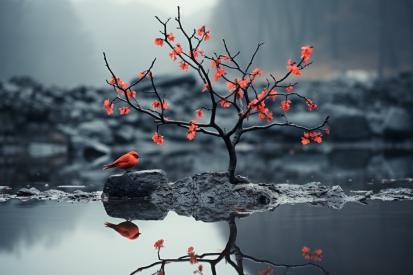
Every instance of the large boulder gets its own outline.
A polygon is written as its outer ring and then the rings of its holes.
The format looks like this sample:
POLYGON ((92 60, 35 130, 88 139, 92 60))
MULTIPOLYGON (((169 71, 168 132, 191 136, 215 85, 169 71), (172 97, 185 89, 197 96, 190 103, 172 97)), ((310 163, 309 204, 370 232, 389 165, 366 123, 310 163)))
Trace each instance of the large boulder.
POLYGON ((79 135, 84 136, 95 139, 105 144, 111 144, 114 142, 114 138, 111 130, 108 123, 106 121, 102 120, 93 120, 95 121, 90 121, 81 123, 78 127, 78 131, 79 135))
POLYGON ((388 139, 397 140, 404 139, 412 135, 413 127, 413 122, 411 114, 405 109, 400 107, 391 107, 389 110, 385 120, 383 129, 384 137, 388 139))
POLYGON ((109 199, 122 198, 120 199, 131 198, 135 199, 138 198, 148 198, 163 184, 167 184, 169 181, 167 177, 165 172, 161 170, 147 170, 143 171, 138 171, 126 172, 122 174, 114 175, 109 177, 106 182, 103 191, 102 197, 109 199))

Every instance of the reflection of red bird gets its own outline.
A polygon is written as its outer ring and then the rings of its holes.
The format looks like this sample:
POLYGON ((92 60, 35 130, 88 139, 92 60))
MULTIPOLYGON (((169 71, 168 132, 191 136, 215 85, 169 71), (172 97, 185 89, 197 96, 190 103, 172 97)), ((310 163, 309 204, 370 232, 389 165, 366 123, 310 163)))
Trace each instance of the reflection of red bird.
POLYGON ((127 169, 134 167, 138 162, 139 154, 133 151, 130 152, 122 156, 114 162, 113 163, 108 165, 104 165, 103 171, 104 170, 116 167, 122 169, 124 169, 129 172, 127 169))
POLYGON ((133 223, 129 221, 125 221, 117 225, 107 222, 104 223, 105 226, 113 229, 119 233, 122 236, 131 240, 134 240, 138 238, 141 233, 139 233, 139 229, 138 226, 133 223))

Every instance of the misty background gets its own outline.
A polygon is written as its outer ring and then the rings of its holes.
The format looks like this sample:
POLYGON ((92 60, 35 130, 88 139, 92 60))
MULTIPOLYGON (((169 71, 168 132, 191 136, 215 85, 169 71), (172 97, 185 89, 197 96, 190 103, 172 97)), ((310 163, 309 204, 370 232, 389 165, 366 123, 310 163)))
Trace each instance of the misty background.
MULTIPOLYGON (((153 59, 158 58, 153 73, 165 75, 179 75, 178 65, 168 58, 169 49, 157 47, 153 42, 160 34, 161 24, 154 18, 155 14, 165 21, 170 16, 169 31, 178 34, 174 19, 177 14, 176 6, 180 4, 182 21, 187 31, 206 24, 211 33, 211 39, 202 45, 206 53, 211 56, 213 52, 225 53, 221 39, 225 38, 232 53, 240 51, 239 62, 245 65, 259 42, 265 42, 258 54, 254 66, 261 66, 265 74, 272 73, 279 75, 285 73, 288 59, 299 60, 301 46, 314 45, 312 60, 316 62, 300 78, 326 79, 335 73, 350 70, 363 70, 374 75, 389 76, 412 69, 413 0, 407 0, 348 0, 344 1, 306 0, 249 1, 245 0, 185 1, 101 0, 4 0, 0 3, 0 35, 1 39, 0 64, 0 80, 4 81, 14 76, 28 75, 42 84, 69 87, 81 85, 103 87, 109 74, 104 66, 102 52, 106 51, 110 64, 120 77, 128 81, 147 68, 153 59)), ((183 41, 182 37, 177 35, 177 41, 183 41)))

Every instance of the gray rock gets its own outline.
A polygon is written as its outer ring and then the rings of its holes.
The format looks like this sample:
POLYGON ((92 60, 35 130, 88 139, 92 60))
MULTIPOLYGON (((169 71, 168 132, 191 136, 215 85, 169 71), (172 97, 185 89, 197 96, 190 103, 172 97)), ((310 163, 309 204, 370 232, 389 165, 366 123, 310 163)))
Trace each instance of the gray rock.
POLYGON ((411 136, 413 129, 413 122, 411 114, 405 109, 400 107, 391 107, 389 110, 385 120, 383 130, 385 138, 394 139, 402 139, 411 136))
POLYGON ((115 198, 145 198, 149 197, 163 184, 169 183, 164 171, 160 170, 146 170, 144 171, 135 171, 127 173, 116 175, 110 176, 107 180, 104 187, 103 192, 103 197, 110 199, 115 198))
POLYGON ((366 139, 370 138, 372 133, 370 127, 366 118, 362 115, 354 114, 339 113, 331 116, 330 120, 331 135, 334 139, 341 140, 355 140, 366 139))
POLYGON ((33 187, 29 189, 24 188, 20 189, 17 193, 17 196, 31 196, 40 194, 40 191, 33 187))
POLYGON ((106 121, 102 120, 96 120, 92 121, 86 122, 81 123, 78 127, 78 131, 81 136, 86 136, 97 140, 103 143, 107 144, 111 144, 115 141, 114 140, 113 134, 110 127, 106 121))

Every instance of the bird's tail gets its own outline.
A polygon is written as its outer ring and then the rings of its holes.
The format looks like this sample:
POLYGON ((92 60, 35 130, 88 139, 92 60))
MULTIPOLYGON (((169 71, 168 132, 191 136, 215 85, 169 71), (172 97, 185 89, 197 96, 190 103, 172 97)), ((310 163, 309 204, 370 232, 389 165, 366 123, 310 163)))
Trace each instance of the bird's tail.
POLYGON ((104 165, 104 168, 101 170, 111 169, 109 168, 117 167, 113 164, 108 164, 110 165, 104 165))
POLYGON ((104 222, 105 227, 108 227, 114 229, 116 228, 116 225, 108 222, 104 222))

